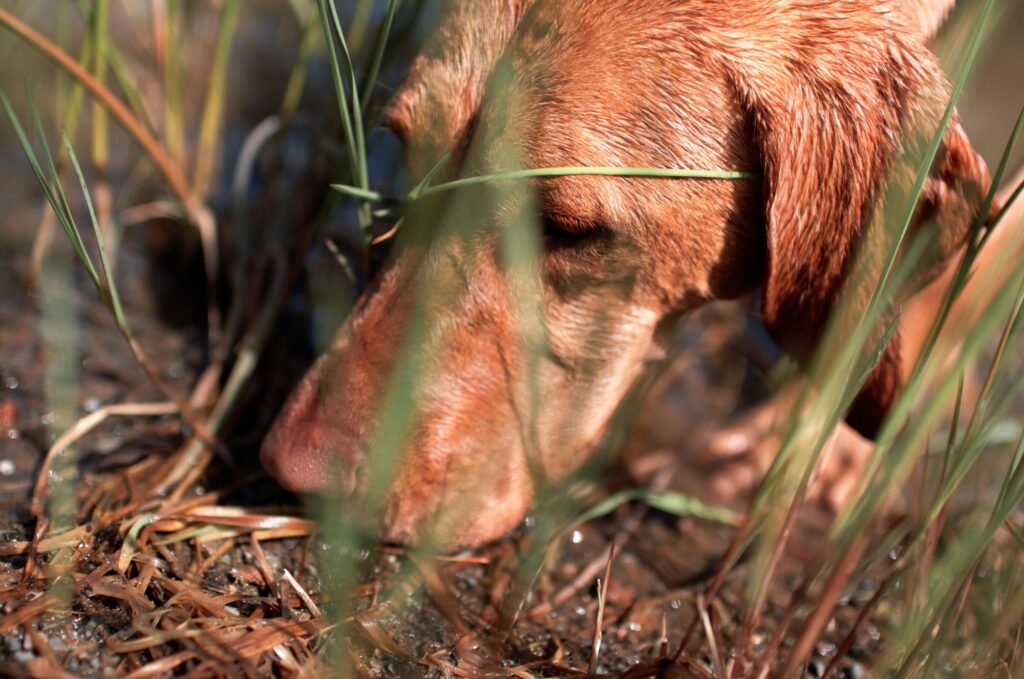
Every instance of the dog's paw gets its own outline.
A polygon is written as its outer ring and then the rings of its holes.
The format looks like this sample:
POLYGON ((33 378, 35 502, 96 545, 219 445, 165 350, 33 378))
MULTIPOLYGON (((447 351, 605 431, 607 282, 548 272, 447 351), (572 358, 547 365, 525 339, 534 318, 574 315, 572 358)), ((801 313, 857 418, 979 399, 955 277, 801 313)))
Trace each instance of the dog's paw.
MULTIPOLYGON (((788 399, 778 397, 751 409, 726 426, 713 433, 691 458, 691 462, 705 479, 704 485, 711 501, 732 506, 744 506, 756 490, 774 461, 781 445, 780 431, 788 412, 788 399)), ((874 449, 873 443, 842 422, 831 435, 823 448, 808 490, 808 499, 836 513, 850 500, 874 449)))

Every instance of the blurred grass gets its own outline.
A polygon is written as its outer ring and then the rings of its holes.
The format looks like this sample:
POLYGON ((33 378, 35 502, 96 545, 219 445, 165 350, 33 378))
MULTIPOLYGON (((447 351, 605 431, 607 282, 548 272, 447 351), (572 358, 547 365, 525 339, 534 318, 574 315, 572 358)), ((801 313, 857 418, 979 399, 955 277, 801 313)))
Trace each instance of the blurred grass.
MULTIPOLYGON (((902 205, 889 206, 888 258, 867 310, 840 306, 838 323, 821 348, 806 393, 783 428, 781 451, 720 574, 734 567, 745 545, 754 544, 742 630, 734 643, 753 670, 783 666, 782 676, 791 676, 802 666, 836 603, 869 569, 888 565, 892 575, 878 590, 902 580, 914 591, 887 610, 890 635, 876 670, 883 676, 932 676, 941 663, 991 662, 986 655, 1019 627, 1024 601, 1016 588, 987 594, 1000 599, 1001 612, 974 636, 966 651, 946 645, 969 598, 983 589, 976 582, 978 567, 1024 498, 1024 442, 1000 446, 1001 483, 967 520, 954 524, 946 520, 948 505, 991 444, 1024 384, 1018 361, 1024 284, 1019 273, 1000 282, 983 320, 947 345, 939 332, 987 234, 968 250, 921 362, 883 430, 857 500, 837 520, 807 566, 783 623, 768 631, 764 608, 794 519, 822 449, 889 335, 877 332, 890 301, 913 273, 915 250, 900 258, 913 210, 958 95, 967 82, 972 61, 984 42, 985 17, 999 4, 991 0, 971 6, 975 30, 959 59, 952 101, 939 130, 926 132, 917 185, 902 205), (966 427, 950 431, 941 478, 914 521, 884 534, 885 499, 930 452, 929 440, 954 404, 959 423, 963 376, 996 342, 979 400, 964 412, 966 427), (872 549, 875 544, 902 544, 904 556, 887 565, 889 549, 872 549), (749 637, 764 632, 774 641, 757 656, 749 637)), ((572 174, 730 180, 749 176, 716 168, 687 172, 648 168, 548 168, 486 174, 431 185, 431 177, 396 200, 395 189, 373 190, 370 169, 379 73, 387 70, 393 29, 409 33, 430 10, 420 3, 360 1, 352 7, 319 0, 294 3, 301 35, 273 134, 300 111, 310 67, 324 50, 336 96, 342 155, 337 188, 355 204, 364 256, 372 239, 373 203, 407 205, 448 190, 465 203, 484 193, 492 206, 524 179, 572 174)), ((153 54, 161 84, 157 109, 148 106, 108 28, 110 0, 79 4, 86 29, 77 61, 102 86, 113 72, 135 125, 150 131, 192 191, 177 196, 187 214, 225 191, 216 169, 224 159, 224 117, 230 89, 229 64, 242 4, 234 0, 188 8, 172 0, 154 0, 150 12, 153 54), (217 11, 219 30, 211 53, 188 37, 194 12, 217 11), (196 111, 189 108, 185 92, 190 64, 212 57, 207 86, 196 111), (159 125, 149 122, 147 110, 160 110, 159 125)), ((283 305, 288 284, 303 269, 305 254, 272 256, 252 228, 236 217, 241 259, 236 263, 234 296, 224 335, 213 334, 215 362, 190 394, 170 394, 198 433, 181 447, 158 482, 157 505, 123 517, 134 539, 194 483, 222 444, 224 429, 253 376, 283 305), (256 314, 250 308, 253 297, 264 301, 256 314)), ((72 76, 52 108, 63 122, 65 143, 55 155, 47 146, 42 116, 32 111, 38 154, 5 95, 3 102, 50 207, 87 276, 142 365, 150 363, 133 337, 121 303, 116 271, 117 236, 103 224, 113 214, 110 204, 96 211, 90 198, 109 173, 111 138, 105 107, 94 101, 88 138, 92 167, 82 168, 72 146, 82 142, 78 121, 84 87, 72 76), (75 203, 64 194, 62 160, 68 158, 82 192, 91 229, 79 228, 75 203)), ((315 510, 331 545, 325 567, 334 577, 328 609, 335 632, 329 665, 341 676, 355 672, 346 645, 361 555, 369 543, 355 514, 379 518, 400 456, 414 425, 421 386, 431 378, 421 357, 436 352, 430 280, 417 291, 412 320, 384 400, 372 447, 369 496, 359 509, 334 500, 315 510)), ((684 496, 637 491, 599 501, 546 490, 522 554, 517 584, 504 599, 510 626, 565 529, 628 500, 723 518, 714 508, 686 504, 684 496)), ((46 257, 39 282, 48 352, 46 396, 61 429, 73 426, 78 385, 72 289, 75 272, 57 248, 46 257)), ((547 347, 535 305, 536 226, 520 223, 501 232, 501 254, 519 297, 513 300, 531 376, 547 347)), ((74 522, 74 452, 69 445, 52 489, 48 536, 74 522)), ((267 143, 255 143, 251 162, 241 163, 233 195, 236 216, 248 212, 246 186, 267 143)), ((404 555, 410 562, 430 562, 444 536, 433 536, 404 555)), ((995 177, 1005 175, 1024 116, 1010 134, 995 177)), ((215 245, 225 234, 206 232, 208 276, 214 275, 215 245)), ((400 582, 382 596, 412 606, 400 582)), ((714 620, 713 602, 723 574, 708 587, 706 608, 714 620)), ((1004 665, 1020 670, 1021 658, 1002 649, 1004 665)), ((210 308, 218 306, 217 283, 209 283, 210 308)), ((422 235, 424 224, 402 226, 422 235)), ((587 468, 581 478, 592 479, 598 470, 587 468)), ((436 215, 420 215, 419 222, 433 222, 436 215)), ((441 228, 431 238, 452 237, 441 228)))

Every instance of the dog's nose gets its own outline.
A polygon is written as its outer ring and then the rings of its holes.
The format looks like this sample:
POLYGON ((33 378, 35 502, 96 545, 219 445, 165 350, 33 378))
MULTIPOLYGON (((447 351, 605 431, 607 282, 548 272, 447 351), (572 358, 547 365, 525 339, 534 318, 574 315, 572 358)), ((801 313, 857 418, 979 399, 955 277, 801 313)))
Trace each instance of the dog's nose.
POLYGON ((315 440, 321 437, 316 435, 315 430, 282 426, 282 422, 278 421, 264 441, 260 451, 260 461, 267 472, 285 489, 294 493, 315 493, 325 490, 325 483, 328 479, 326 452, 315 440))
POLYGON ((298 494, 323 493, 350 495, 355 494, 359 464, 365 457, 359 445, 348 437, 337 435, 321 422, 317 422, 315 417, 297 421, 287 418, 278 421, 266 438, 260 452, 260 461, 267 472, 286 490, 298 494))
POLYGON ((362 458, 358 437, 348 434, 337 417, 332 417, 332 410, 324 408, 316 370, 297 387, 274 423, 260 450, 260 460, 267 472, 286 490, 296 493, 320 493, 325 492, 350 494, 354 491, 356 469, 362 458))

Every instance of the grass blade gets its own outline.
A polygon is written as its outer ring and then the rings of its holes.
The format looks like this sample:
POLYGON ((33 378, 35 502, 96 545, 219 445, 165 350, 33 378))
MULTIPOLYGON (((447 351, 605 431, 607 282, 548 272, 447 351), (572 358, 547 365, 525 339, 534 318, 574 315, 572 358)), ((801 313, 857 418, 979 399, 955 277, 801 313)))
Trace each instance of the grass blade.
POLYGON ((128 333, 128 326, 110 264, 107 257, 104 234, 97 216, 89 190, 76 154, 66 134, 63 138, 64 146, 78 178, 83 195, 85 200, 97 243, 97 247, 99 254, 100 269, 103 274, 105 285, 100 286, 100 293, 108 297, 109 303, 117 324, 123 333, 128 333))
POLYGON ((376 83, 382 64, 388 41, 393 25, 395 14, 399 4, 399 0, 389 0, 387 11, 382 27, 381 27, 370 68, 367 74, 362 95, 362 114, 365 119, 369 111, 369 106, 376 83))
POLYGON ((33 147, 28 138, 21 123, 5 93, 0 90, 0 102, 13 126, 22 148, 47 199, 69 239, 75 251, 93 282, 99 287, 99 277, 72 218, 70 209, 59 183, 55 166, 43 133, 38 111, 33 104, 32 113, 36 132, 40 139, 50 172, 50 180, 45 174, 33 147))
POLYGON ((205 195, 210 193, 212 176, 216 167, 216 157, 220 147, 221 132, 225 99, 228 90, 226 80, 238 17, 240 3, 236 0, 226 0, 221 10, 220 22, 215 52, 209 79, 197 146, 193 184, 196 194, 205 195))

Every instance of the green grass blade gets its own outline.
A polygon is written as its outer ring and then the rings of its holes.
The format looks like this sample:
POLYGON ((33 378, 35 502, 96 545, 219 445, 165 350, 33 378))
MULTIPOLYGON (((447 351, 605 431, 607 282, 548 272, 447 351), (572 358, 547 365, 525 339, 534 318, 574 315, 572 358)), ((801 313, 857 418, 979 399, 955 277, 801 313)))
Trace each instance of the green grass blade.
POLYGON ((643 178, 664 178, 710 180, 737 180, 760 179, 761 174, 752 172, 717 170, 694 170, 642 167, 583 167, 568 166, 562 167, 537 168, 481 175, 462 178, 430 187, 422 191, 421 198, 465 187, 500 181, 536 178, 548 178, 566 176, 593 176, 643 178))
POLYGON ((400 0, 389 0, 386 16, 382 25, 364 86, 362 97, 362 114, 365 119, 368 114, 369 106, 376 83, 383 61, 388 41, 392 28, 396 11, 400 0))
POLYGON ((361 159, 349 99, 348 90, 341 70, 342 66, 338 57, 334 36, 335 32, 340 32, 340 22, 332 23, 327 5, 331 0, 318 0, 318 9, 337 99, 343 134, 345 139, 351 179, 361 187, 366 188, 362 181, 362 172, 360 166, 361 159))
POLYGON ((11 124, 34 173, 48 201, 60 215, 61 208, 58 202, 50 184, 45 175, 36 155, 35 151, 26 134, 18 117, 5 93, 0 89, 0 101, 11 124))
POLYGON ((451 160, 452 153, 448 152, 443 155, 428 171, 420 182, 409 193, 409 200, 415 200, 421 197, 424 191, 428 189, 433 181, 437 176, 451 160))
POLYGON ((647 488, 634 488, 617 492, 587 510, 576 519, 571 526, 578 526, 591 520, 605 516, 622 506, 631 502, 639 502, 659 511, 679 517, 695 517, 726 525, 737 526, 741 517, 731 510, 707 504, 695 497, 673 491, 658 491, 647 488))
POLYGON ((67 200, 53 156, 49 147, 38 110, 30 95, 30 111, 36 136, 40 143, 50 176, 50 182, 60 206, 58 216, 63 215, 62 223, 76 250, 96 284, 100 281, 92 263, 73 217, 73 213, 67 200))
POLYGON ((340 193, 347 196, 356 198, 360 200, 374 202, 384 202, 388 199, 378 192, 354 186, 342 184, 332 184, 331 188, 340 193))
POLYGON ((113 271, 107 257, 104 235, 95 211, 91 195, 76 154, 66 134, 62 139, 67 153, 77 175, 86 204, 96 240, 99 254, 100 269, 104 277, 105 285, 101 287, 100 292, 108 297, 111 309, 114 315, 116 323, 123 333, 128 334, 128 326, 121 302, 116 283, 113 277, 113 271))
POLYGON ((299 50, 291 70, 281 105, 280 112, 281 117, 286 118, 292 115, 298 110, 305 87, 307 76, 307 67, 316 45, 318 29, 317 11, 309 11, 305 16, 298 16, 302 32, 300 40, 299 50))
MULTIPOLYGON (((135 115, 146 123, 150 129, 156 129, 145 105, 144 98, 135 82, 136 78, 131 72, 125 61, 124 57, 113 42, 106 40, 102 44, 103 53, 109 67, 135 115)), ((96 11, 96 4, 91 4, 84 0, 76 0, 78 10, 89 24, 91 14, 96 11)), ((69 137, 74 138, 73 125, 77 123, 78 114, 70 109, 74 108, 68 105, 69 114, 65 116, 65 127, 70 130, 69 137)), ((83 65, 89 64, 91 57, 84 54, 78 62, 83 65)), ((72 84, 78 91, 81 98, 81 87, 76 83, 72 84)), ((86 45, 91 45, 91 36, 87 36, 86 45)))
MULTIPOLYGON (((1019 113, 1007 142, 1005 146, 998 165, 992 177, 992 185, 980 213, 980 219, 986 219, 991 210, 997 193, 1010 161, 1012 155, 1021 134, 1024 129, 1024 106, 1019 113)), ((999 217, 997 216, 990 228, 985 233, 982 239, 982 246, 991 237, 999 223, 999 217)), ((1007 203, 1012 204, 1012 200, 1007 203)))
MULTIPOLYGON (((538 168, 471 176, 429 187, 429 180, 440 171, 448 160, 446 156, 433 167, 423 182, 411 191, 406 200, 412 201, 470 186, 475 186, 494 182, 527 179, 572 176, 594 176, 628 178, 651 178, 709 180, 756 180, 762 178, 759 173, 739 171, 715 170, 692 170, 646 167, 622 167, 576 166, 538 168)), ((343 184, 332 184, 330 188, 345 195, 368 201, 383 202, 391 200, 378 192, 355 186, 343 184)))
POLYGON ((220 144, 225 98, 228 90, 226 81, 238 18, 238 14, 240 3, 236 0, 226 0, 222 6, 215 52, 206 94, 206 98, 201 120, 193 181, 193 187, 199 195, 205 195, 211 190, 210 186, 216 166, 216 159, 220 144))
MULTIPOLYGON (((94 47, 93 73, 97 81, 102 84, 106 83, 107 62, 106 53, 109 44, 108 27, 109 0, 96 0, 90 23, 90 32, 93 36, 94 47)), ((100 173, 106 172, 109 155, 109 125, 107 112, 103 105, 97 99, 92 102, 92 152, 93 162, 100 173)))
POLYGON ((40 138, 52 179, 47 179, 36 153, 21 123, 5 93, 0 89, 0 102, 13 126, 22 148, 45 195, 74 249, 95 284, 99 286, 99 277, 72 218, 71 212, 59 183, 55 166, 43 133, 38 111, 33 104, 31 108, 36 132, 40 138))
MULTIPOLYGON (((903 243, 912 223, 923 189, 939 151, 946 131, 955 112, 955 107, 966 83, 982 44, 988 19, 995 5, 995 0, 987 0, 979 13, 967 52, 955 78, 949 101, 938 126, 928 146, 920 166, 917 178, 908 200, 902 220, 899 224, 894 247, 884 265, 876 291, 881 292, 885 290, 903 243)), ((881 300, 873 297, 871 304, 878 304, 881 300)))
POLYGON ((174 0, 162 0, 154 6, 154 11, 161 10, 156 21, 162 25, 165 32, 166 48, 162 61, 163 97, 163 129, 168 151, 173 159, 184 167, 186 153, 185 132, 184 84, 183 80, 184 60, 188 58, 189 44, 186 33, 182 25, 184 21, 182 5, 174 0))
POLYGON ((360 115, 361 107, 358 81, 355 71, 354 63, 337 10, 336 2, 332 0, 324 0, 330 11, 330 17, 343 61, 340 65, 346 70, 348 77, 348 89, 352 104, 351 109, 351 119, 359 168, 358 179, 364 187, 367 179, 365 166, 366 160, 365 137, 360 115))
MULTIPOLYGON (((80 112, 85 93, 84 89, 76 79, 68 77, 67 81, 69 89, 66 105, 59 110, 64 128, 68 130, 69 135, 74 139, 81 117, 80 112)), ((95 47, 94 35, 92 31, 86 31, 77 63, 87 70, 94 59, 93 55, 95 47)), ((79 9, 87 25, 92 25, 94 21, 94 15, 98 10, 98 5, 95 3, 87 5, 83 2, 78 2, 79 9)), ((64 78, 64 69, 57 68, 58 72, 64 78)))
POLYGON ((1020 197, 1021 193, 1024 192, 1024 179, 1022 179, 1011 193, 1002 207, 993 220, 993 228, 1002 222, 1006 215, 1020 197))

